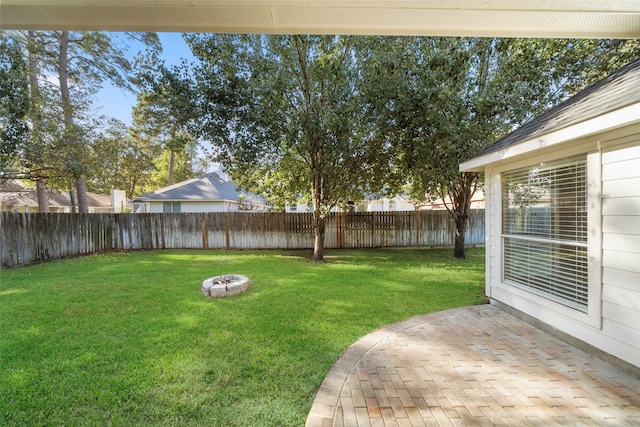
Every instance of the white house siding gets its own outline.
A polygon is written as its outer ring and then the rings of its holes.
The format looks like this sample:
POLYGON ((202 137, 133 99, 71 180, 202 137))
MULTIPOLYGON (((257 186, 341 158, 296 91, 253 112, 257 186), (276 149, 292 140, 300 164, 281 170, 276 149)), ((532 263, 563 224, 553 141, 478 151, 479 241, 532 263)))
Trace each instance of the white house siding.
POLYGON ((640 366, 640 134, 630 135, 633 142, 629 145, 629 137, 608 141, 608 144, 625 143, 622 147, 615 146, 603 149, 602 158, 602 247, 603 261, 602 280, 603 284, 602 295, 603 333, 617 341, 623 354, 633 359, 633 363, 640 366))
POLYGON ((494 300, 521 311, 624 361, 640 367, 640 128, 636 126, 585 139, 565 149, 515 162, 505 162, 485 169, 487 198, 486 293, 494 300), (589 150, 589 269, 589 315, 584 315, 502 282, 502 239, 501 172, 540 162, 571 156, 589 150))
POLYGON ((311 212, 312 210, 309 205, 302 203, 297 203, 293 204, 287 204, 285 210, 285 212, 292 213, 304 213, 311 212))
POLYGON ((387 198, 379 200, 372 200, 368 201, 368 205, 366 207, 366 211, 371 212, 376 212, 381 211, 385 212, 402 211, 411 211, 415 210, 415 205, 411 203, 400 197, 395 197, 392 199, 387 198))
MULTIPOLYGON (((408 211, 415 211, 415 205, 400 197, 395 197, 392 199, 387 198, 378 200, 364 200, 354 204, 353 209, 356 212, 385 212, 408 211)), ((312 212, 311 206, 301 203, 287 205, 285 211, 292 213, 301 213, 312 212)), ((339 207, 334 207, 330 212, 340 212, 346 210, 346 209, 339 207)))
MULTIPOLYGON (((181 203, 181 213, 190 213, 213 212, 224 212, 237 210, 235 203, 220 201, 175 201, 181 203)), ((163 201, 151 201, 149 204, 149 213, 163 213, 163 201)))
POLYGON ((486 225, 485 236, 486 234, 485 255, 486 274, 485 291, 487 296, 493 297, 493 289, 497 283, 501 282, 501 267, 502 241, 500 237, 502 228, 501 224, 502 220, 501 215, 501 175, 494 168, 486 169, 485 176, 486 203, 485 205, 486 225))

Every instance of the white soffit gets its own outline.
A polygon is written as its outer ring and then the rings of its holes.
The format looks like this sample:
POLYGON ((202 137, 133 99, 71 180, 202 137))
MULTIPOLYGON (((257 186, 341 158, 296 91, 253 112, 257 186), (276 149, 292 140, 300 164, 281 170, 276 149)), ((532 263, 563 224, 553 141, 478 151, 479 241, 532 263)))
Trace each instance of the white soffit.
POLYGON ((640 38, 640 0, 380 0, 114 0, 0 0, 0 29, 143 31, 271 33, 299 33, 478 36, 640 38))

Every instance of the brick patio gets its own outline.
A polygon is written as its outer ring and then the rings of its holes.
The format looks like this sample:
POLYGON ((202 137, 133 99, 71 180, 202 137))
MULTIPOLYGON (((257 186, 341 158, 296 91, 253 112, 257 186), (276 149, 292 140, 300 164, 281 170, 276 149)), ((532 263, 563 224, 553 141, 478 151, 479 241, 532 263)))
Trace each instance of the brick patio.
POLYGON ((594 425, 627 426, 640 425, 640 380, 624 371, 553 336, 491 305, 482 305, 456 309, 420 316, 383 328, 364 337, 351 346, 330 370, 321 386, 307 420, 307 427, 328 426, 365 426, 530 425, 594 425))

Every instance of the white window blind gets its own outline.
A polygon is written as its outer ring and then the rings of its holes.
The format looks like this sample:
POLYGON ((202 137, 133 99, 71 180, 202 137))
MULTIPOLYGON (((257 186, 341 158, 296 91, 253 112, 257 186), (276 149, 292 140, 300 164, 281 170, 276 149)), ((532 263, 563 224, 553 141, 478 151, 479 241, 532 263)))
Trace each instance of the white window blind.
POLYGON ((586 155, 536 165, 507 172, 502 175, 503 187, 503 249, 504 253, 503 274, 504 281, 567 306, 586 312, 588 300, 587 247, 587 172, 586 155))

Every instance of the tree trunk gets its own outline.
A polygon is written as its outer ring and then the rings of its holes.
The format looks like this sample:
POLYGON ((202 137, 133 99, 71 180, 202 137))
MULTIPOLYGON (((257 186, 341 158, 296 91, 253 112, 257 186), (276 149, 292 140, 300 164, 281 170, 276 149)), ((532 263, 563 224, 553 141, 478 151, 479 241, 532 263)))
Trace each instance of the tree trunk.
POLYGON ((45 181, 41 179, 36 179, 36 192, 38 207, 40 213, 49 213, 49 200, 45 181))
POLYGON ((38 106, 37 98, 39 95, 38 72, 39 73, 36 46, 35 31, 28 31, 27 36, 27 45, 29 65, 30 96, 30 105, 33 114, 37 110, 38 106))
MULTIPOLYGON (((30 113, 34 119, 31 121, 34 128, 32 129, 33 135, 37 135, 40 130, 37 126, 39 126, 39 111, 40 107, 38 101, 40 94, 38 78, 39 72, 35 31, 28 31, 27 36, 27 44, 29 68, 30 102, 30 113)), ((39 212, 45 213, 49 212, 50 207, 46 183, 43 177, 39 176, 36 179, 36 194, 39 212)), ((30 149, 26 155, 29 160, 37 167, 43 169, 45 165, 43 164, 41 151, 30 149)))
POLYGON ((313 218, 314 216, 314 234, 315 234, 313 255, 312 256, 312 261, 317 262, 322 262, 324 257, 324 251, 325 229, 326 222, 320 211, 318 209, 314 209, 313 218))
POLYGON ((75 184, 77 196, 78 208, 78 213, 89 213, 88 204, 88 198, 84 178, 85 177, 81 176, 76 178, 75 184))
MULTIPOLYGON (((66 137, 70 139, 68 142, 71 146, 69 150, 75 163, 80 164, 82 160, 78 157, 82 151, 79 132, 73 119, 73 109, 68 82, 68 57, 69 35, 68 31, 62 31, 60 38, 60 47, 58 67, 60 89, 63 113, 66 132, 66 137)), ((78 198, 78 211, 81 213, 88 213, 88 200, 84 178, 84 173, 80 170, 75 170, 73 173, 75 180, 76 191, 78 198)))
MULTIPOLYGON (((450 216, 454 221, 455 225, 454 248, 454 256, 459 259, 466 259, 465 238, 465 234, 470 213, 470 208, 472 197, 477 190, 479 175, 476 173, 463 172, 458 175, 458 183, 456 186, 457 190, 450 194, 451 202, 451 207, 445 204, 450 216)), ((446 200, 446 194, 442 194, 443 200, 446 200)))
POLYGON ((324 259, 324 252, 325 230, 326 219, 323 213, 324 208, 323 203, 323 192, 324 190, 322 177, 317 173, 315 165, 319 163, 317 160, 320 155, 312 157, 312 161, 313 179, 311 184, 311 191, 313 203, 313 215, 314 237, 314 248, 311 260, 314 262, 322 262, 324 259))
POLYGON ((70 211, 71 213, 75 213, 77 212, 76 207, 76 201, 75 194, 74 190, 70 187, 69 188, 69 193, 71 206, 70 207, 70 211))
POLYGON ((173 149, 171 149, 170 152, 170 157, 169 161, 167 181, 168 181, 167 185, 170 186, 173 184, 173 176, 175 157, 175 153, 173 149))
POLYGON ((465 235, 467 225, 467 221, 468 217, 464 218, 462 216, 458 216, 454 219, 456 230, 455 229, 454 246, 454 256, 458 259, 466 259, 465 235))

